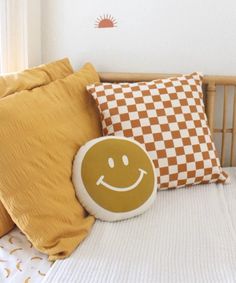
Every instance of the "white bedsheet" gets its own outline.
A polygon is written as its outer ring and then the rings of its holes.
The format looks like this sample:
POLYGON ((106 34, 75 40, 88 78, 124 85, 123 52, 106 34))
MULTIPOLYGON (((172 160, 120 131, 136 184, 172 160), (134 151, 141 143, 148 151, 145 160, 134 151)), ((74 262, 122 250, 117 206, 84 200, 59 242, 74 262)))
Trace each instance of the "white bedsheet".
POLYGON ((201 283, 210 282, 214 283, 221 282, 236 282, 236 168, 227 170, 231 176, 231 184, 225 186, 212 184, 192 187, 169 191, 158 192, 157 199, 152 208, 142 216, 118 223, 108 223, 97 221, 90 235, 68 259, 56 262, 44 278, 44 283, 74 282, 85 283, 103 282, 116 283, 144 283, 149 282, 172 283, 201 283))
POLYGON ((0 283, 40 283, 43 279, 50 268, 52 263, 48 261, 47 256, 37 251, 27 239, 25 235, 17 228, 15 228, 9 233, 0 239, 0 283))

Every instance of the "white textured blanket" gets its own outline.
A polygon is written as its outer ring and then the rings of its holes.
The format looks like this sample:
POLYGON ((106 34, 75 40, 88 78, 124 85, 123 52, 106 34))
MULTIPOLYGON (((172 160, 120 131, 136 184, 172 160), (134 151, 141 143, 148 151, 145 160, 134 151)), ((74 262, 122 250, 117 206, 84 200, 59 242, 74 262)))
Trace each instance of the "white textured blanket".
POLYGON ((105 223, 97 221, 90 235, 74 253, 71 257, 63 261, 57 261, 50 270, 45 278, 44 282, 92 283, 98 282, 107 283, 135 283, 158 282, 179 283, 232 282, 236 282, 236 168, 227 170, 231 176, 232 184, 224 186, 213 184, 160 192, 154 205, 150 210, 141 216, 125 221, 117 223, 105 223))

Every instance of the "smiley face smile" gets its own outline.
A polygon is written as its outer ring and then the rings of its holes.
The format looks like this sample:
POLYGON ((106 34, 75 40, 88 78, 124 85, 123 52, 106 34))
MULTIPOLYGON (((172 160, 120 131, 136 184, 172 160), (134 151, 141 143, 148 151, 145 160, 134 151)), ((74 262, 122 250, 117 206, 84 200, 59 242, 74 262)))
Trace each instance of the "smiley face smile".
POLYGON ((114 191, 121 192, 126 192, 134 189, 140 184, 143 179, 144 175, 145 175, 148 173, 144 170, 139 168, 140 173, 138 178, 135 183, 127 187, 116 187, 109 184, 104 181, 104 175, 100 176, 96 183, 97 186, 102 185, 107 188, 114 191))

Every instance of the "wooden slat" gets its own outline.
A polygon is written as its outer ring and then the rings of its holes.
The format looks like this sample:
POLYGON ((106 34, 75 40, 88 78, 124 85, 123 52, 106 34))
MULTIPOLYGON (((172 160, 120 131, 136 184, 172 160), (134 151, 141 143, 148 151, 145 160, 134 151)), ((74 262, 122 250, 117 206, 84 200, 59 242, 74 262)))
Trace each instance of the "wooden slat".
MULTIPOLYGON (((161 79, 178 76, 182 75, 183 74, 175 73, 171 74, 153 73, 133 73, 113 72, 99 72, 99 74, 101 81, 106 82, 129 82, 146 81, 150 81, 156 79, 161 79)), ((203 83, 206 84, 212 83, 216 85, 236 85, 236 76, 210 76, 206 75, 203 79, 203 83)))
POLYGON ((228 86, 236 85, 236 76, 211 76, 205 75, 203 79, 203 83, 208 83, 213 82, 217 85, 228 86))
POLYGON ((234 165, 234 161, 236 157, 235 154, 236 156, 236 148, 235 150, 236 144, 236 87, 234 87, 234 99, 233 116, 233 121, 232 125, 233 125, 232 133, 231 148, 231 152, 230 165, 232 166, 234 165))
MULTIPOLYGON (((212 131, 215 133, 223 133, 223 129, 220 129, 216 128, 212 131)), ((226 129, 225 132, 230 134, 234 131, 233 130, 231 127, 230 129, 226 129)))
POLYGON ((171 77, 180 76, 182 75, 180 74, 171 74, 151 73, 114 73, 100 72, 99 75, 101 81, 106 82, 132 82, 145 81, 149 81, 157 79, 163 79, 171 77))
POLYGON ((223 167, 225 160, 225 150, 226 138, 227 122, 227 118, 228 100, 228 87, 226 86, 224 86, 224 95, 223 112, 223 126, 222 137, 221 154, 221 163, 223 167))
POLYGON ((208 122, 211 133, 213 133, 214 129, 214 121, 215 103, 216 89, 216 85, 212 82, 207 85, 206 96, 207 94, 206 101, 206 113, 208 118, 208 122))

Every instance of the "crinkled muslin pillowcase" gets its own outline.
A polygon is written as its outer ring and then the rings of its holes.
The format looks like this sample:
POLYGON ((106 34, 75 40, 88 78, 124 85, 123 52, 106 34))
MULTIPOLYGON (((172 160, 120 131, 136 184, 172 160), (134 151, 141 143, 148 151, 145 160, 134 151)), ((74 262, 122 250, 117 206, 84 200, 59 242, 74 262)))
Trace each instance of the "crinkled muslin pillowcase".
POLYGON ((207 123, 207 118, 204 111, 202 84, 202 77, 197 72, 189 75, 166 79, 156 80, 150 82, 128 83, 115 84, 109 83, 97 83, 86 87, 95 100, 101 113, 103 131, 104 135, 111 135, 131 137, 144 145, 155 165, 157 177, 157 182, 160 189, 176 188, 186 185, 213 182, 221 182, 223 183, 227 181, 227 175, 222 169, 220 165, 207 123))
POLYGON ((94 221, 93 216, 87 216, 84 209, 77 200, 71 178, 72 163, 77 150, 86 142, 101 135, 101 130, 96 106, 93 100, 86 91, 86 85, 100 81, 98 76, 92 65, 86 64, 80 71, 44 86, 28 91, 23 91, 0 100, 0 154, 1 158, 0 167, 0 198, 13 220, 38 250, 49 255, 49 259, 53 260, 69 256, 77 246, 87 235, 94 221))
MULTIPOLYGON (((59 60, 45 65, 41 65, 37 67, 30 69, 25 70, 21 72, 0 76, 0 99, 7 96, 23 90, 28 90, 32 89, 36 87, 42 86, 47 84, 54 80, 63 78, 73 73, 73 70, 68 59, 64 58, 66 59, 59 60)), ((4 235, 10 231, 14 227, 14 223, 1 202, 0 203, 0 237, 4 235)), ((1 157, 0 158, 0 162, 2 162, 1 157)))
POLYGON ((48 84, 53 81, 64 78, 69 75, 73 73, 72 67, 68 59, 66 58, 60 60, 29 69, 27 69, 21 72, 8 74, 4 75, 0 77, 0 98, 4 97, 23 90, 28 90, 48 84))

